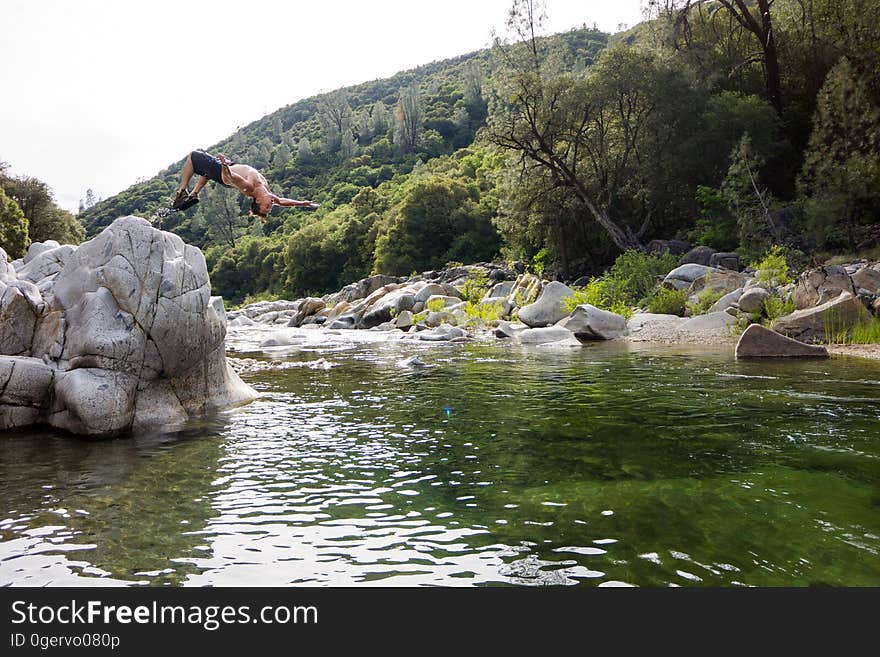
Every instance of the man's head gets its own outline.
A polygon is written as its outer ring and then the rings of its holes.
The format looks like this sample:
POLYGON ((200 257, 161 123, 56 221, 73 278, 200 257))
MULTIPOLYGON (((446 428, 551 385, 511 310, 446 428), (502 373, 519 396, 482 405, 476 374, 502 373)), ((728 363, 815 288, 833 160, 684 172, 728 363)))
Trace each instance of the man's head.
POLYGON ((255 192, 254 199, 250 207, 251 214, 258 216, 264 219, 268 217, 273 205, 272 196, 266 192, 262 188, 258 188, 255 192))

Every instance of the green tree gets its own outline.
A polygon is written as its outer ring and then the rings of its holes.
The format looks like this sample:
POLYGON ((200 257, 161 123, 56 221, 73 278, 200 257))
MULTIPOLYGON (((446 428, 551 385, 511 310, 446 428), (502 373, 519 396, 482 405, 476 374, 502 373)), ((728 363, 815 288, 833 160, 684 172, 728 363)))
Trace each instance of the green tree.
POLYGON ((275 150, 272 161, 274 167, 281 168, 291 160, 291 153, 289 148, 286 143, 282 141, 275 150))
POLYGON ((344 89, 321 96, 317 102, 317 117, 321 128, 322 142, 326 151, 332 153, 339 149, 346 124, 350 128, 352 112, 348 94, 344 89))
POLYGON ((401 90, 395 113, 394 143, 398 153, 405 154, 413 151, 419 144, 423 128, 424 112, 418 85, 414 83, 401 90))
POLYGON ((75 216, 55 205, 49 185, 38 179, 24 176, 16 177, 0 176, 0 185, 8 196, 18 204, 28 221, 29 241, 34 242, 41 242, 52 239, 62 243, 78 244, 84 238, 84 229, 75 216))
POLYGON ((715 38, 719 41, 726 38, 730 42, 741 41, 744 35, 750 37, 753 50, 741 61, 735 67, 745 66, 758 61, 763 65, 766 96, 779 115, 783 112, 782 74, 774 20, 775 13, 773 7, 775 0, 684 0, 679 16, 680 22, 687 23, 694 11, 702 13, 704 9, 711 14, 723 12, 728 20, 726 24, 719 21, 712 24, 716 26, 715 38), (720 34, 717 29, 726 30, 726 34, 720 34))
POLYGON ((880 224, 880 114, 880 107, 870 93, 868 76, 859 74, 847 58, 843 58, 830 73, 820 93, 811 136, 799 182, 799 194, 804 207, 808 228, 821 246, 844 246, 854 250, 858 245, 861 229, 880 224))
POLYGON ((495 53, 503 74, 490 116, 488 138, 497 145, 517 155, 522 180, 544 180, 546 191, 565 188, 620 251, 642 247, 642 237, 657 218, 658 210, 673 202, 672 191, 689 204, 693 194, 681 183, 684 171, 678 154, 694 131, 688 123, 693 115, 691 90, 682 74, 650 52, 624 46, 606 50, 586 77, 555 72, 553 62, 560 58, 548 55, 546 43, 534 36, 536 27, 527 22, 537 12, 536 3, 526 0, 514 2, 514 31, 527 37, 524 43, 510 46, 496 39, 495 53), (677 185, 669 178, 678 175, 677 185))
POLYGON ((740 244, 750 252, 760 251, 769 244, 781 243, 783 237, 780 228, 774 218, 772 208, 775 199, 761 182, 760 177, 764 159, 754 151, 750 136, 745 133, 731 156, 731 163, 721 189, 729 208, 736 220, 739 230, 740 244))
POLYGON ((470 261, 491 258, 496 254, 499 246, 497 235, 489 219, 476 202, 477 191, 457 180, 439 175, 415 183, 408 189, 401 202, 390 211, 388 218, 380 228, 376 242, 374 272, 403 276, 413 271, 442 266, 447 262, 461 257, 470 261))
POLYGON ((0 188, 0 245, 6 252, 9 258, 13 260, 24 256, 29 245, 28 232, 28 221, 18 204, 6 195, 2 188, 0 188))

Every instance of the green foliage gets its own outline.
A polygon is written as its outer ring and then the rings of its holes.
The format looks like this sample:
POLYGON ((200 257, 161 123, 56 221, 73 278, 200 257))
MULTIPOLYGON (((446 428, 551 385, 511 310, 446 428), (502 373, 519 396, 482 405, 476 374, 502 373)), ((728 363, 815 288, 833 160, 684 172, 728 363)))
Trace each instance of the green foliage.
POLYGON ((729 328, 732 335, 738 335, 744 332, 749 325, 762 323, 762 317, 761 313, 753 313, 749 314, 744 314, 737 318, 736 322, 729 328))
POLYGON ((751 264, 756 271, 756 277, 759 283, 765 286, 780 286, 789 284, 793 280, 789 272, 789 266, 782 248, 778 245, 774 245, 771 249, 767 251, 762 259, 751 264))
POLYGON ((284 292, 280 276, 283 265, 283 244, 276 239, 253 236, 247 236, 238 240, 234 247, 224 244, 215 245, 204 252, 214 292, 234 303, 243 303, 244 299, 267 300, 279 298, 284 292))
POLYGON ((35 178, 23 176, 17 177, 10 177, 0 173, 0 189, 18 205, 27 220, 28 238, 30 242, 43 242, 51 239, 63 244, 79 244, 84 234, 83 228, 75 216, 57 206, 54 202, 51 190, 47 184, 35 178))
POLYGON ((600 309, 610 311, 629 319, 633 314, 633 309, 619 296, 620 291, 615 281, 610 278, 605 277, 591 279, 587 286, 579 290, 575 290, 574 295, 564 300, 564 307, 571 313, 578 305, 585 304, 592 305, 600 309))
POLYGON ((500 244, 497 234, 491 223, 491 206, 487 206, 478 186, 463 178, 461 169, 445 174, 440 173, 423 179, 417 178, 399 189, 400 201, 393 205, 381 225, 377 239, 373 271, 395 275, 403 275, 413 270, 424 270, 438 267, 451 260, 470 261, 490 260, 496 255, 500 244))
POLYGON ((440 312, 444 310, 446 306, 444 299, 435 299, 429 300, 426 304, 426 309, 431 312, 440 312))
POLYGON ((847 58, 843 58, 830 73, 819 95, 813 130, 805 156, 805 164, 799 180, 799 190, 805 213, 807 230, 822 248, 833 247, 855 249, 876 239, 873 230, 880 221, 880 101, 870 93, 869 76, 860 74, 847 58))
POLYGON ((740 244, 749 250, 769 243, 778 243, 782 238, 781 230, 773 216, 774 199, 770 191, 761 181, 761 171, 766 161, 754 147, 750 135, 746 132, 732 153, 730 166, 722 183, 721 190, 738 227, 740 244))
POLYGON ((688 233, 688 239, 697 244, 709 246, 719 251, 729 252, 737 248, 739 241, 738 229, 736 220, 728 207, 728 200, 721 190, 703 185, 698 185, 695 194, 695 198, 699 208, 699 216, 696 221, 695 228, 688 233))
POLYGON ((586 287, 576 292, 573 299, 567 299, 565 303, 568 310, 573 310, 577 305, 585 303, 620 314, 628 318, 633 314, 632 307, 641 303, 653 294, 658 285, 658 279, 677 266, 678 258, 670 253, 652 254, 632 250, 622 253, 604 276, 592 279, 586 287))
POLYGON ((672 288, 661 286, 656 291, 648 300, 647 309, 650 313, 669 314, 683 316, 685 311, 688 295, 687 290, 676 290, 672 288))
POLYGON ((874 317, 865 322, 857 324, 853 329, 850 338, 851 344, 880 344, 880 317, 874 317))
POLYGON ((687 308, 689 309, 692 316, 704 314, 708 312, 715 303, 719 301, 724 294, 721 290, 707 286, 699 293, 695 301, 687 302, 687 308))
POLYGON ((607 274, 614 282, 615 294, 624 302, 630 305, 635 305, 650 295, 656 287, 659 279, 673 269, 678 266, 678 257, 668 252, 660 254, 632 250, 619 255, 607 274))
POLYGON ((29 245, 28 232, 28 221, 21 209, 15 201, 7 196, 0 186, 0 245, 5 251, 10 260, 14 260, 24 256, 29 245))
POLYGON ((487 276, 482 270, 471 270, 461 289, 462 299, 470 304, 477 304, 482 300, 489 288, 489 282, 487 276))
MULTIPOLYGON (((557 254, 560 268, 566 274, 574 240, 588 243, 582 224, 588 221, 604 240, 623 250, 639 246, 639 227, 647 220, 659 225, 693 203, 687 167, 682 166, 681 150, 690 147, 695 133, 693 105, 699 103, 682 71, 648 49, 620 46, 604 50, 587 76, 559 71, 559 61, 565 61, 565 51, 558 44, 531 39, 515 47, 497 42, 495 55, 502 72, 490 114, 488 138, 522 162, 509 181, 510 189, 523 188, 525 204, 501 208, 511 214, 510 227, 533 224, 532 245, 540 238, 557 254), (536 199, 552 202, 553 210, 536 213, 536 199)), ((524 37, 531 31, 519 18, 518 30, 524 37)))
POLYGON ((856 322, 852 324, 845 320, 842 314, 831 308, 823 314, 823 320, 825 333, 824 340, 826 344, 867 344, 877 341, 878 332, 880 332, 879 322, 865 309, 861 307, 856 322))
POLYGON ((795 304, 794 299, 784 300, 775 295, 772 295, 764 301, 764 313, 766 316, 768 325, 780 317, 790 314, 795 311, 795 304))
POLYGON ((359 210, 347 205, 321 215, 318 220, 304 225, 289 238, 283 256, 288 289, 297 297, 308 293, 323 293, 339 289, 347 283, 369 275, 376 239, 379 216, 373 211, 363 215, 369 208, 362 205, 359 210))
POLYGON ((503 314, 503 307, 501 302, 480 304, 472 301, 468 301, 465 307, 465 312, 469 319, 468 323, 475 325, 486 324, 500 320, 503 314))
POLYGON ((551 249, 543 246, 535 255, 532 260, 532 268, 536 275, 542 276, 548 268, 554 261, 555 257, 551 249))

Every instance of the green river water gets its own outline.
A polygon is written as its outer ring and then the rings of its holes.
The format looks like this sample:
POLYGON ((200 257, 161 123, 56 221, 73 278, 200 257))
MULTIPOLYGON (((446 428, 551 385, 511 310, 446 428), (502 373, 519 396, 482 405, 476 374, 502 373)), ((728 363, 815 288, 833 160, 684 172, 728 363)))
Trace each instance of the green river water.
POLYGON ((256 403, 172 434, 93 442, 47 431, 4 435, 0 441, 0 585, 411 585, 880 586, 880 362, 845 358, 816 362, 736 362, 728 348, 698 349, 605 344, 581 348, 525 348, 487 342, 427 347, 390 341, 302 345, 272 354, 303 366, 244 377, 264 395, 256 403), (428 367, 411 368, 401 361, 416 354, 428 367))

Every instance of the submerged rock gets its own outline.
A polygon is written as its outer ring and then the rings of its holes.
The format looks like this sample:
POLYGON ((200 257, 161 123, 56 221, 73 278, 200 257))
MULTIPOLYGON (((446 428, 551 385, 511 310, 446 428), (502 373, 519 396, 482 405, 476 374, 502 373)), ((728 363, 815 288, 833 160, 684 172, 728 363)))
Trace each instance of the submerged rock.
MULTIPOLYGON (((29 371, 41 382, 49 372, 46 393, 36 411, 15 411, 16 422, 29 416, 28 424, 43 423, 79 434, 112 435, 135 429, 178 428, 188 417, 250 401, 257 396, 227 365, 225 353, 226 316, 221 298, 212 297, 204 257, 199 249, 185 244, 178 236, 155 229, 144 219, 126 216, 115 221, 95 238, 67 251, 62 269, 37 282, 48 290, 45 298, 34 283, 19 281, 6 285, 0 311, 9 313, 0 330, 0 347, 5 355, 40 355, 43 360, 14 357, 8 365, 13 373, 29 371), (3 331, 13 326, 17 342, 3 331), (33 323, 33 333, 25 330, 33 323)), ((61 247, 29 249, 24 267, 41 262, 61 247)))
POLYGON ((513 338, 530 327, 520 322, 516 322, 500 321, 494 331, 494 335, 498 338, 504 339, 509 338, 513 338))

